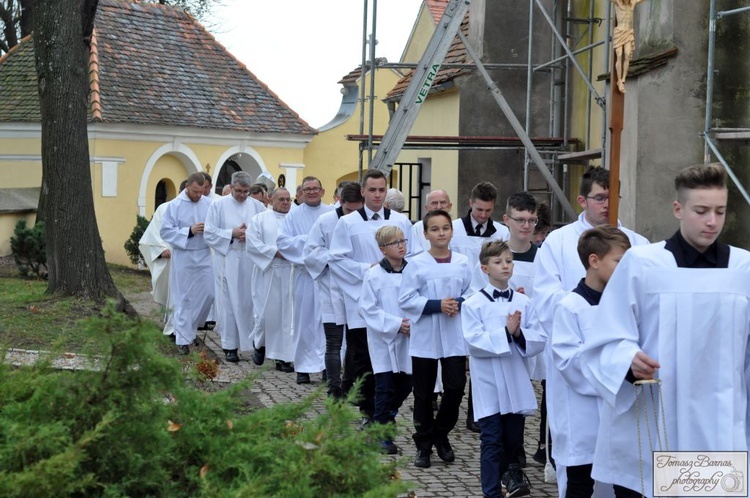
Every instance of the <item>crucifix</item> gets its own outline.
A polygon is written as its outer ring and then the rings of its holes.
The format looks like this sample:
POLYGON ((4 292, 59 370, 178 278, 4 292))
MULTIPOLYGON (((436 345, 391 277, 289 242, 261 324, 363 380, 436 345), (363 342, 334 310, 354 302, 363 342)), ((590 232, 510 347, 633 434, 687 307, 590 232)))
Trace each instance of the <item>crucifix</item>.
POLYGON ((609 153, 610 184, 609 207, 609 223, 617 227, 618 219, 620 189, 620 158, 621 140, 624 118, 624 104, 625 80, 635 48, 635 38, 633 24, 635 6, 644 0, 610 0, 615 8, 616 24, 613 32, 612 43, 614 54, 611 73, 611 91, 608 103, 609 109, 610 148, 609 153))

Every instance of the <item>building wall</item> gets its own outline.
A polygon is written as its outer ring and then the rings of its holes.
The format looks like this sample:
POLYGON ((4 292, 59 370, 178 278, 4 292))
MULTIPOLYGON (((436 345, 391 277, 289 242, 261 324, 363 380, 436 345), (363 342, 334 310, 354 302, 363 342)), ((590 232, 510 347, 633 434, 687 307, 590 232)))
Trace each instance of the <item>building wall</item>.
MULTIPOLYGON (((217 171, 216 164, 225 160, 233 153, 245 153, 262 166, 261 170, 270 172, 277 179, 281 173, 289 173, 283 164, 302 164, 304 142, 286 139, 289 143, 284 145, 284 137, 279 137, 277 143, 247 138, 243 139, 207 140, 195 136, 191 141, 175 136, 172 141, 160 141, 144 135, 142 139, 134 139, 134 133, 121 138, 91 138, 89 146, 91 162, 92 189, 98 225, 107 261, 120 264, 130 264, 123 247, 136 223, 136 215, 140 214, 150 218, 155 208, 154 195, 157 182, 167 178, 175 187, 191 173, 208 169, 213 177, 217 171)), ((39 138, 4 138, 0 135, 0 173, 4 173, 4 188, 36 187, 42 182, 39 138)), ((0 225, 0 251, 4 251, 16 223, 4 220, 0 225)), ((99 124, 97 131, 89 136, 107 135, 99 124)))
MULTIPOLYGON (((358 178, 359 156, 359 142, 346 140, 346 136, 360 134, 360 109, 358 105, 351 117, 339 125, 321 132, 315 136, 305 149, 303 154, 304 170, 299 173, 298 183, 304 176, 312 175, 319 178, 326 190, 324 202, 329 203, 333 202, 333 193, 338 183, 344 179, 358 178)), ((382 100, 398 81, 400 75, 389 69, 376 70, 375 83, 375 96, 373 127, 373 134, 378 135, 384 134, 388 126, 389 120, 388 108, 382 100)), ((369 101, 365 107, 364 122, 365 135, 369 131, 369 101)), ((365 90, 369 93, 370 83, 370 72, 365 75, 365 90)), ((363 153, 363 169, 367 170, 367 151, 363 153)), ((289 184, 293 194, 296 186, 289 184)))

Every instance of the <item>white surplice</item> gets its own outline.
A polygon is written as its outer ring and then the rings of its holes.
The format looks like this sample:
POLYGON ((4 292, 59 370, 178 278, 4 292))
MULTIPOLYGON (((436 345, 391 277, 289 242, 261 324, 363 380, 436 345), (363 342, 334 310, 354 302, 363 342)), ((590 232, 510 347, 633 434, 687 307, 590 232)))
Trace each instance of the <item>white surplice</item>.
POLYGON ((361 294, 359 300, 359 312, 366 323, 368 348, 374 374, 389 372, 397 373, 401 372, 411 374, 412 370, 411 358, 409 354, 409 336, 399 333, 403 319, 407 316, 401 309, 398 300, 398 296, 402 278, 402 273, 389 273, 379 264, 367 271, 362 286, 361 294))
POLYGON ((411 321, 410 348, 410 356, 435 359, 468 355, 462 330, 460 313, 456 316, 450 317, 441 312, 429 314, 422 314, 428 300, 439 300, 447 298, 469 297, 471 278, 471 268, 465 255, 452 251, 450 263, 438 263, 429 252, 423 252, 408 260, 410 261, 404 270, 402 283, 399 294, 399 303, 411 321))
POLYGON ((549 340, 548 361, 551 365, 546 382, 548 418, 553 442, 552 453, 557 465, 576 466, 592 463, 599 424, 599 407, 600 399, 582 371, 581 360, 581 351, 587 338, 600 331, 595 319, 597 307, 590 305, 579 293, 571 292, 561 300, 554 316, 555 327, 549 340))
POLYGON ((204 236, 207 244, 213 249, 215 265, 220 271, 220 291, 217 321, 223 349, 249 351, 254 348, 250 336, 253 322, 252 315, 251 285, 252 263, 248 257, 245 248, 245 241, 233 239, 232 230, 244 224, 248 227, 253 216, 265 210, 265 205, 250 197, 240 203, 230 194, 213 201, 208 211, 204 236))
POLYGON ((411 256, 414 256, 419 253, 430 249, 430 244, 424 234, 424 224, 422 220, 420 220, 413 224, 410 236, 411 242, 411 250, 412 248, 411 256))
MULTIPOLYGON (((750 331, 750 252, 731 247, 728 269, 702 269, 678 268, 672 253, 665 249, 665 242, 633 248, 626 252, 603 293, 596 317, 598 333, 587 339, 582 358, 583 370, 604 402, 600 414, 600 426, 595 453, 593 475, 598 480, 620 485, 641 492, 639 457, 643 463, 646 496, 650 495, 652 487, 651 449, 648 441, 645 415, 640 413, 641 438, 640 453, 635 410, 635 387, 625 379, 635 353, 640 350, 661 363, 656 375, 661 381, 662 397, 654 396, 663 406, 667 427, 659 423, 658 434, 667 436, 670 450, 703 451, 748 451, 748 378, 750 374, 750 353, 747 348, 750 331)), ((650 394, 638 402, 652 411, 648 419, 652 436, 657 435, 650 394)))
POLYGON ((344 303, 344 297, 340 287, 332 276, 329 265, 330 255, 330 248, 333 231, 339 219, 340 210, 336 209, 320 216, 311 229, 304 249, 304 263, 310 275, 315 281, 319 294, 322 318, 323 323, 333 323, 340 325, 346 325, 346 315, 344 303))
POLYGON ((497 413, 506 414, 513 413, 527 415, 531 414, 537 409, 537 403, 524 358, 537 355, 544 350, 546 337, 536 318, 532 303, 528 297, 517 292, 513 292, 510 301, 500 300, 496 301, 491 298, 494 287, 488 286, 481 291, 474 294, 464 302, 460 313, 464 339, 468 348, 471 377, 471 386, 475 421, 497 413), (521 327, 526 343, 526 350, 520 348, 515 340, 509 343, 505 329, 508 315, 521 310, 521 327))
POLYGON ((335 208, 322 203, 314 208, 304 203, 288 213, 281 225, 277 242, 277 246, 282 255, 294 265, 294 320, 295 340, 294 357, 295 371, 299 373, 312 373, 321 372, 324 368, 325 340, 319 296, 316 290, 315 283, 304 265, 304 249, 310 230, 320 216, 335 208))
POLYGON ((450 244, 451 250, 458 252, 467 256, 469 264, 474 267, 479 260, 479 256, 482 244, 494 240, 509 240, 510 236, 510 232, 506 226, 493 220, 493 225, 496 231, 487 237, 470 235, 467 234, 463 219, 460 218, 452 221, 453 233, 450 244))
POLYGON ((193 224, 205 221, 211 201, 204 196, 197 202, 192 202, 183 190, 174 201, 169 202, 163 218, 160 233, 161 237, 172 249, 170 276, 170 291, 174 308, 174 326, 177 345, 188 345, 195 339, 197 328, 205 322, 214 299, 213 271, 209 248, 204 239, 203 233, 190 236, 190 229, 193 224))
MULTIPOLYGON (((538 316, 548 335, 550 334, 555 310, 559 301, 578 285, 579 281, 585 277, 585 269, 577 251, 578 240, 584 231, 594 227, 585 219, 585 212, 579 215, 578 220, 551 232, 540 247, 535 260, 535 270, 533 288, 534 302, 538 316)), ((618 227, 628 238, 632 246, 648 244, 648 240, 633 231, 623 227, 618 222, 618 227)))
POLYGON ((155 302, 161 305, 165 309, 164 317, 165 325, 163 331, 164 335, 170 335, 174 332, 172 303, 169 288, 169 273, 171 258, 161 258, 162 253, 166 250, 171 250, 170 246, 161 238, 160 231, 164 214, 169 203, 164 202, 157 208, 139 242, 139 250, 150 271, 152 283, 152 294, 155 302))
MULTIPOLYGON (((331 241, 330 256, 330 265, 333 275, 343 292, 346 312, 347 325, 350 329, 366 327, 366 323, 359 313, 359 299, 363 280, 366 272, 383 257, 375 238, 375 234, 379 228, 390 225, 399 227, 407 239, 412 227, 411 223, 405 215, 390 210, 388 219, 366 220, 362 217, 365 207, 361 210, 353 212, 340 218, 335 227, 331 241)), ((407 241, 407 256, 410 252, 411 241, 407 241)))
POLYGON ((292 362, 294 358, 293 299, 293 270, 291 261, 276 257, 278 232, 286 214, 273 211, 264 211, 254 217, 246 233, 246 246, 249 257, 253 264, 252 277, 252 294, 254 322, 252 338, 256 346, 266 348, 266 358, 288 362, 292 362))

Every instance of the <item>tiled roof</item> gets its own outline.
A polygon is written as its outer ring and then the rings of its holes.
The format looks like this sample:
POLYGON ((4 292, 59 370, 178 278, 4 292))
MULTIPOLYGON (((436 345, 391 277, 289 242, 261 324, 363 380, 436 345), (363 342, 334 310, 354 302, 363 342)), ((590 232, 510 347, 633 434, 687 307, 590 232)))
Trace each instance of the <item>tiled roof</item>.
POLYGON ((0 121, 31 122, 38 123, 41 119, 39 109, 33 45, 29 36, 23 39, 0 59, 0 113, 0 121))
MULTIPOLYGON (((451 45, 442 63, 461 63, 463 64, 472 62, 469 56, 465 46, 457 35, 453 40, 451 45)), ((446 68, 440 69, 432 85, 432 89, 438 87, 442 84, 448 82, 461 75, 468 74, 469 70, 457 68, 446 68)), ((411 81, 414 70, 411 70, 402 78, 387 95, 384 100, 389 101, 398 100, 404 93, 411 81)), ((468 37, 469 21, 469 13, 468 10, 460 26, 464 36, 468 37)), ((448 3, 438 0, 427 0, 428 4, 448 3)), ((441 16, 446 5, 443 5, 439 15, 441 16)))
MULTIPOLYGON (((350 72, 341 79, 338 83, 344 85, 355 83, 361 76, 362 70, 362 66, 360 65, 355 69, 350 72)), ((369 72, 370 68, 369 62, 366 66, 366 72, 369 72)))
MULTIPOLYGON (((100 0, 95 22, 95 37, 92 41, 91 88, 91 119, 104 122, 170 126, 181 126, 267 133, 315 134, 314 130, 222 46, 193 18, 179 9, 163 5, 116 0, 100 0)), ((8 113, 4 102, 0 107, 0 120, 39 120, 38 109, 34 118, 29 118, 28 104, 19 110, 8 113)), ((14 72, 7 66, 15 57, 11 54, 0 67, 0 85, 6 72, 14 72)), ((29 49, 31 65, 26 67, 33 73, 33 51, 29 49)))
POLYGON ((450 0, 424 0, 431 13, 436 24, 440 20, 450 0))

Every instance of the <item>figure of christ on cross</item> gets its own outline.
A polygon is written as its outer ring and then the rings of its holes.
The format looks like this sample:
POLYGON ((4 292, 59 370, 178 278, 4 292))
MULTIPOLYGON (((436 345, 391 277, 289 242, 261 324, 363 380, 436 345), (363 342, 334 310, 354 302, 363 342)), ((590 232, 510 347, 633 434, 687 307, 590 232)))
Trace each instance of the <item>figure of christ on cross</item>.
POLYGON ((617 24, 614 29, 613 42, 616 57, 615 60, 615 69, 617 80, 617 87, 621 93, 625 94, 625 81, 629 67, 635 48, 635 39, 633 25, 633 19, 635 7, 643 0, 611 0, 615 7, 617 24))

